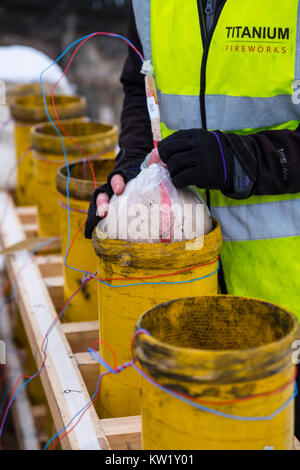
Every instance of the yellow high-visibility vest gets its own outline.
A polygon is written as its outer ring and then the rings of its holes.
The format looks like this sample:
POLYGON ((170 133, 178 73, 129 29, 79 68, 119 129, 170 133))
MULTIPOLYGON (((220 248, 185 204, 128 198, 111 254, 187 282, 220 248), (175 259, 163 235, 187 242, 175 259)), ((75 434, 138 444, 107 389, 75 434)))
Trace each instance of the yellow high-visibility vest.
MULTIPOLYGON (((157 85, 162 124, 162 136, 165 137, 176 130, 202 127, 244 134, 254 133, 266 129, 296 129, 300 121, 300 104, 294 98, 294 81, 300 78, 300 2, 293 0, 227 0, 218 10, 212 30, 206 34, 205 19, 201 0, 133 0, 136 23, 146 60, 152 60, 157 85)), ((300 194, 286 194, 278 196, 255 196, 242 200, 236 200, 225 197, 220 191, 211 191, 211 212, 221 223, 224 243, 221 255, 228 293, 263 298, 282 305, 300 316, 300 194)), ((278 148, 278 158, 284 158, 278 148)))

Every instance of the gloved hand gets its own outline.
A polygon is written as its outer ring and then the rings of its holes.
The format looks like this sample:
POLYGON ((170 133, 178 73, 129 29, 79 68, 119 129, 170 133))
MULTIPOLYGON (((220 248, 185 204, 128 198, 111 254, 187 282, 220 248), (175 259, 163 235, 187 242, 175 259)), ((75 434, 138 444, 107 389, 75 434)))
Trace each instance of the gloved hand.
MULTIPOLYGON (((219 131, 214 131, 210 132, 203 129, 191 129, 178 131, 159 142, 158 147, 159 154, 162 161, 166 163, 174 184, 178 188, 194 185, 200 188, 221 190, 224 194, 239 198, 248 197, 251 191, 253 184, 249 172, 245 169, 244 165, 240 165, 240 157, 239 147, 244 145, 241 142, 241 137, 234 134, 226 134, 219 131)), ((247 151, 243 148, 244 153, 247 151)), ((247 157, 252 158, 252 155, 247 157)))
POLYGON ((131 161, 124 164, 118 163, 115 168, 110 174, 106 183, 95 190, 92 201, 91 201, 88 212, 88 216, 85 225, 85 237, 89 239, 92 238, 93 229, 97 225, 99 221, 107 215, 109 202, 110 199, 113 194, 119 195, 123 193, 127 182, 136 177, 140 171, 140 165, 143 159, 132 159, 131 161))

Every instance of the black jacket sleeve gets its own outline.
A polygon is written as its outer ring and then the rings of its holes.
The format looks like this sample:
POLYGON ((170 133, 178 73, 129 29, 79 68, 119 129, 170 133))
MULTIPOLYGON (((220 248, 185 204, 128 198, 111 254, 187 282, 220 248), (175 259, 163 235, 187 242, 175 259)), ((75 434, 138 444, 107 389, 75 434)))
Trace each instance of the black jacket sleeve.
POLYGON ((276 130, 264 131, 253 134, 238 137, 231 134, 226 134, 229 140, 236 153, 238 159, 253 182, 253 187, 252 194, 257 195, 275 195, 300 192, 300 124, 296 130, 276 130))
MULTIPOLYGON (((121 77, 121 81, 124 91, 124 98, 123 107, 121 115, 121 127, 119 141, 120 151, 117 157, 117 163, 114 173, 123 168, 130 168, 134 163, 134 168, 138 162, 142 162, 145 157, 153 148, 153 142, 150 119, 148 113, 144 80, 144 76, 140 72, 142 64, 140 58, 133 49, 129 46, 128 56, 123 69, 121 77)), ((143 53, 142 46, 137 31, 132 5, 130 1, 129 12, 129 23, 128 38, 141 53, 143 53)))
MULTIPOLYGON (((121 77, 121 81, 124 91, 124 101, 121 116, 121 127, 119 139, 120 151, 116 158, 116 164, 114 170, 110 174, 106 183, 95 190, 89 209, 88 216, 85 226, 85 237, 90 239, 94 228, 100 220, 97 214, 96 201, 98 194, 105 192, 111 197, 113 193, 110 182, 114 174, 121 174, 126 182, 135 177, 139 172, 141 163, 153 147, 153 143, 150 119, 148 113, 144 80, 144 76, 140 72, 142 64, 140 58, 132 48, 128 46, 128 56, 123 69, 121 77)), ((129 12, 129 28, 127 37, 138 50, 143 53, 142 46, 137 31, 132 5, 130 1, 129 12)))

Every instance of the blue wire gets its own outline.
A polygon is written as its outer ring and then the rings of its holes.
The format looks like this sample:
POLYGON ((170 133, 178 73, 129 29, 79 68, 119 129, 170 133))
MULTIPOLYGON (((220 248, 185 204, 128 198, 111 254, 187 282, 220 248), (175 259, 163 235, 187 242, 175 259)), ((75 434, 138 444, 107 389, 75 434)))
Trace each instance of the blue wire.
POLYGON ((47 343, 48 341, 48 337, 55 326, 63 314, 66 308, 74 297, 79 293, 82 288, 84 284, 83 283, 80 287, 80 289, 74 293, 72 295, 68 300, 66 304, 61 312, 57 317, 55 321, 52 325, 48 332, 46 338, 47 343))
MULTIPOLYGON (((48 241, 44 242, 41 242, 32 252, 28 257, 23 265, 19 270, 13 284, 11 295, 7 298, 4 298, 1 303, 0 308, 0 315, 1 313, 3 308, 6 303, 13 299, 17 285, 18 278, 21 272, 27 265, 27 263, 34 255, 39 249, 52 243, 56 238, 56 236, 48 241)), ((7 414, 12 404, 16 397, 19 392, 26 384, 22 384, 24 385, 13 395, 10 405, 6 411, 1 428, 0 429, 0 438, 1 438, 4 425, 6 420, 7 414)), ((32 380, 35 376, 35 375, 31 378, 32 380)))
MULTIPOLYGON (((270 415, 266 417, 246 417, 233 415, 209 408, 188 399, 179 395, 175 392, 162 386, 158 383, 153 380, 141 370, 135 366, 133 360, 130 365, 141 375, 149 382, 161 390, 180 400, 201 410, 224 418, 245 421, 264 421, 273 419, 279 413, 297 396, 298 392, 297 385, 296 381, 294 381, 294 392, 292 396, 281 406, 274 412, 270 415)), ((116 374, 118 372, 111 367, 96 351, 91 348, 88 348, 89 353, 92 358, 103 366, 107 368, 109 372, 116 374)))
MULTIPOLYGON (((41 72, 40 77, 40 81, 42 89, 43 98, 45 110, 48 118, 50 122, 56 131, 60 138, 62 144, 64 156, 67 168, 67 172, 68 176, 67 181, 67 202, 68 224, 68 241, 66 251, 64 257, 64 262, 67 267, 75 271, 85 273, 88 271, 81 270, 77 268, 72 267, 67 263, 66 259, 70 243, 71 232, 70 217, 69 194, 69 187, 70 177, 69 166, 64 143, 63 138, 59 130, 55 125, 48 111, 46 100, 45 91, 43 83, 43 75, 65 55, 73 46, 82 41, 88 38, 93 37, 97 33, 92 33, 78 39, 68 46, 60 56, 41 72)), ((110 33, 110 36, 122 39, 133 47, 135 46, 128 39, 121 35, 110 33)), ((88 272, 89 275, 93 273, 88 272)))
MULTIPOLYGON (((67 206, 68 228, 68 240, 64 258, 64 263, 68 268, 78 272, 84 273, 85 277, 88 274, 94 276, 91 272, 72 267, 68 264, 66 259, 69 248, 71 237, 70 212, 69 195, 69 190, 70 174, 68 161, 65 146, 62 135, 59 130, 55 125, 48 111, 44 86, 43 83, 43 75, 67 53, 73 46, 87 38, 93 37, 96 33, 92 33, 92 34, 84 36, 78 39, 65 49, 63 53, 45 69, 41 72, 40 76, 44 105, 48 119, 60 138, 62 145, 64 157, 66 163, 67 169, 67 206)), ((157 285, 182 284, 192 282, 210 277, 219 270, 219 262, 218 267, 213 273, 199 278, 186 281, 168 282, 160 282, 138 283, 123 285, 113 286, 99 279, 96 279, 100 282, 109 287, 130 287, 134 286, 157 285)), ((134 47, 132 43, 128 39, 121 35, 115 34, 110 34, 110 36, 122 39, 134 47)), ((59 318, 59 317, 48 332, 49 335, 59 318)), ((65 429, 68 425, 57 433, 56 436, 65 429)), ((48 343, 48 337, 46 339, 46 347, 48 343)), ((51 439, 45 448, 45 450, 51 441, 51 439)))
POLYGON ((2 414, 2 413, 5 408, 7 401, 7 400, 9 397, 9 392, 7 386, 3 394, 2 401, 0 405, 0 414, 2 414))
MULTIPOLYGON (((68 178, 67 179, 67 207, 68 229, 68 239, 66 251, 64 257, 64 262, 67 267, 75 271, 91 275, 93 275, 91 272, 82 270, 71 266, 67 263, 66 259, 70 243, 71 235, 70 215, 69 194, 69 187, 70 177, 69 166, 65 146, 62 135, 59 130, 55 125, 48 111, 46 100, 45 90, 43 84, 43 77, 44 73, 61 59, 73 46, 87 38, 93 37, 96 33, 93 33, 82 37, 78 39, 65 49, 63 53, 45 69, 41 72, 40 76, 40 80, 42 89, 44 105, 47 116, 51 124, 59 136, 62 144, 65 162, 66 162, 68 178)), ((124 287, 143 286, 147 285, 182 284, 204 279, 211 276, 217 272, 219 268, 218 264, 218 269, 212 273, 206 276, 200 278, 194 279, 188 281, 166 282, 160 282, 138 283, 123 285, 114 285, 114 286, 99 279, 96 280, 107 286, 117 288, 124 287)), ((115 34, 111 34, 109 35, 121 39, 128 43, 134 47, 132 43, 128 39, 121 35, 115 34)))
MULTIPOLYGON (((8 412, 17 396, 24 387, 38 375, 39 375, 45 366, 45 364, 42 364, 41 368, 22 385, 15 393, 11 399, 11 400, 10 404, 5 413, 0 431, 0 438, 1 438, 3 430, 4 425, 7 417, 8 412)), ((50 329, 46 337, 45 346, 43 353, 44 354, 45 354, 48 344, 48 337, 50 333, 52 330, 52 328, 50 329)), ((72 299, 79 291, 71 297, 65 306, 60 315, 61 316, 64 312, 69 303, 72 299)))
POLYGON ((12 404, 19 393, 27 384, 39 374, 42 369, 42 366, 39 371, 38 371, 31 377, 16 391, 11 400, 9 407, 7 408, 5 413, 3 419, 2 425, 0 429, 0 439, 2 436, 2 434, 4 426, 7 416, 8 412, 10 409, 12 404))
POLYGON ((218 266, 216 270, 209 274, 202 277, 189 280, 181 281, 156 282, 136 283, 132 284, 116 285, 112 285, 101 280, 102 279, 96 279, 100 282, 105 285, 109 287, 114 287, 118 288, 125 287, 139 286, 154 285, 163 285, 182 284, 189 283, 204 279, 210 277, 219 271, 220 264, 218 261, 218 266))
POLYGON ((156 387, 178 399, 203 411, 222 417, 235 420, 248 421, 265 421, 273 419, 279 413, 297 396, 298 392, 296 380, 294 383, 294 392, 292 396, 281 406, 274 412, 270 415, 266 417, 246 417, 233 415, 224 413, 204 406, 187 399, 166 388, 155 382, 149 377, 143 373, 140 369, 136 367, 134 363, 132 363, 133 368, 149 382, 156 387))
MULTIPOLYGON (((6 388, 2 398, 2 401, 0 405, 0 416, 5 408, 7 400, 9 397, 9 390, 7 386, 6 388)), ((19 375, 20 371, 20 370, 18 367, 14 369, 13 374, 13 375, 17 377, 19 375)), ((25 361, 25 357, 21 360, 20 369, 25 361)), ((15 378, 12 378, 12 382, 14 379, 15 378)), ((11 351, 10 354, 13 354, 11 351)), ((7 349, 6 352, 8 353, 7 349)))
POLYGON ((92 348, 89 347, 88 350, 89 353, 92 358, 93 359, 99 363, 107 369, 108 369, 108 371, 115 374, 116 372, 96 351, 92 348))
POLYGON ((69 427, 69 426, 80 413, 81 413, 91 404, 98 393, 101 380, 105 375, 109 374, 109 372, 103 372, 103 373, 99 375, 95 392, 91 398, 86 404, 83 408, 82 408, 75 414, 67 425, 62 428, 48 441, 43 450, 47 450, 47 449, 49 445, 58 435, 69 427))
MULTIPOLYGON (((0 440, 2 435, 2 434, 5 422, 6 422, 7 415, 13 403, 17 396, 24 387, 38 375, 39 375, 45 366, 43 363, 42 365, 38 371, 25 382, 24 383, 15 393, 12 397, 11 400, 10 404, 5 413, 4 417, 2 418, 3 420, 2 425, 0 429, 0 440)), ((67 307, 76 294, 80 292, 80 290, 77 291, 77 292, 72 295, 64 307, 56 321, 52 326, 47 334, 45 338, 45 345, 43 353, 45 355, 46 350, 48 346, 48 338, 54 326, 58 320, 64 312, 67 307)), ((48 245, 51 242, 47 242, 48 245)), ((83 283, 81 287, 84 285, 83 283)), ((42 243, 45 244, 45 242, 42 243)))

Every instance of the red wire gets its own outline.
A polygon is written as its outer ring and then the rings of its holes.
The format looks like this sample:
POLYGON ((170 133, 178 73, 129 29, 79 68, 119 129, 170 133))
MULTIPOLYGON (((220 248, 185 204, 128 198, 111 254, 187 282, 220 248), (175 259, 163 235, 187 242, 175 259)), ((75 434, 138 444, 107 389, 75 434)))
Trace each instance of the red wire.
POLYGON ((111 346, 106 342, 103 340, 97 340, 93 343, 92 348, 96 353, 95 349, 95 345, 98 344, 103 344, 109 349, 113 356, 114 360, 114 367, 113 367, 106 361, 111 368, 116 369, 117 367, 117 357, 115 352, 111 346))
MULTIPOLYGON (((98 398, 101 390, 101 385, 104 375, 103 375, 100 380, 98 393, 87 407, 82 413, 75 424, 67 431, 55 441, 53 445, 49 448, 49 450, 53 450, 63 438, 67 436, 78 424, 82 418, 83 416, 92 405, 98 398)), ((103 344, 108 347, 108 348, 112 353, 114 360, 114 367, 113 367, 107 362, 110 367, 116 369, 117 367, 117 357, 115 352, 111 346, 106 342, 102 340, 97 340, 92 344, 92 349, 97 353, 93 347, 97 344, 103 344)), ((105 375, 108 375, 112 373, 108 371, 105 375)))
POLYGON ((86 41, 90 39, 91 36, 81 42, 77 47, 71 57, 66 68, 63 73, 59 79, 53 86, 51 90, 51 97, 54 110, 56 117, 56 118, 61 129, 70 140, 83 154, 87 160, 92 173, 94 184, 95 190, 97 186, 95 174, 91 163, 85 151, 72 137, 64 128, 61 123, 59 118, 55 104, 54 95, 54 90, 60 81, 66 74, 75 56, 80 48, 86 41))
POLYGON ((13 398, 16 392, 17 385, 19 381, 22 377, 28 379, 32 376, 27 376, 22 374, 20 375, 19 375, 17 379, 10 397, 10 399, 4 411, 2 420, 0 425, 0 429, 2 428, 4 417, 5 419, 6 415, 8 408, 9 408, 13 398))
MULTIPOLYGON (((72 297, 73 297, 81 290, 83 283, 82 283, 78 289, 73 293, 65 303, 62 308, 53 321, 50 325, 44 337, 42 342, 41 349, 43 350, 44 344, 45 341, 49 333, 49 331, 58 319, 72 297)), ((46 358, 45 358, 42 364, 44 365, 46 358)), ((43 351, 45 355, 47 356, 45 352, 43 351)))
MULTIPOLYGON (((103 375, 100 380, 98 393, 87 407, 82 413, 75 424, 71 428, 55 441, 55 442, 49 449, 49 450, 53 450, 57 445, 59 442, 63 440, 63 438, 67 436, 78 424, 84 415, 92 405, 98 398, 101 390, 101 387, 102 381, 104 377, 105 376, 103 375)), ((105 375, 109 375, 113 372, 109 372, 109 370, 105 375)))
POLYGON ((113 281, 118 280, 116 281, 123 280, 142 280, 159 278, 172 276, 180 274, 186 272, 191 271, 195 269, 210 265, 216 263, 218 260, 218 258, 214 260, 214 261, 184 269, 182 270, 167 274, 162 274, 153 276, 139 277, 113 278, 105 279, 95 278, 101 281, 113 281))
MULTIPOLYGON (((102 32, 94 33, 84 40, 77 47, 71 57, 65 70, 62 75, 59 79, 53 86, 51 91, 51 95, 52 103, 56 117, 60 127, 63 131, 69 138, 74 145, 84 154, 88 162, 93 176, 94 183, 95 189, 97 185, 95 176, 93 168, 89 159, 86 153, 82 147, 71 137, 63 127, 60 121, 55 104, 54 95, 54 90, 60 81, 66 74, 76 54, 82 45, 89 39, 94 36, 100 35, 116 37, 116 35, 109 33, 102 32)), ((47 356, 46 352, 43 350, 45 341, 53 324, 55 323, 66 306, 71 298, 77 294, 82 287, 83 281, 81 286, 74 292, 66 302, 61 310, 55 319, 54 319, 46 333, 42 343, 41 349, 42 349, 44 355, 44 359, 41 365, 39 373, 36 376, 40 375, 45 363, 47 356)), ((11 397, 5 410, 1 424, 0 428, 1 427, 8 408, 16 392, 16 388, 19 381, 22 376, 28 379, 33 376, 29 376, 21 375, 16 379, 16 382, 11 397)), ((70 249, 73 245, 77 237, 83 226, 83 223, 76 234, 68 251, 67 256, 69 255, 70 249)), ((7 287, 12 281, 9 280, 3 287, 0 293, 0 299, 7 287)), ((129 45, 138 53, 142 60, 144 59, 140 52, 124 38, 125 42, 129 45)), ((18 272, 14 278, 15 279, 18 274, 18 272)), ((91 404, 92 404, 97 397, 95 398, 91 404)), ((17 165, 20 163, 18 161, 17 165)), ((100 386, 99 389, 100 392, 100 386)), ((1 449, 1 443, 0 446, 1 449)))
MULTIPOLYGON (((274 391, 258 394, 248 397, 227 401, 219 402, 209 401, 198 399, 194 399, 187 395, 175 391, 175 393, 183 397, 188 399, 193 402, 201 404, 214 405, 228 405, 268 396, 280 393, 290 386, 293 383, 297 376, 297 367, 294 376, 288 383, 278 389, 274 391)), ((76 423, 66 432, 62 436, 58 438, 49 450, 53 450, 62 439, 70 433, 77 425, 80 421, 84 415, 94 402, 98 399, 101 389, 101 385, 104 374, 100 380, 98 393, 87 407, 82 413, 76 423)), ((150 376, 143 371, 144 374, 153 381, 155 382, 150 376)), ((113 372, 108 371, 105 375, 111 374, 113 372)), ((109 350, 113 351, 110 345, 109 350)), ((132 343, 135 338, 135 336, 133 336, 132 343)), ((141 369, 135 365, 140 371, 141 369)), ((113 353, 115 357, 115 352, 113 352, 113 353)), ((98 342, 96 341, 94 345, 98 342)), ((107 346, 109 344, 105 343, 107 346)))
MULTIPOLYGON (((77 47, 71 57, 65 70, 60 78, 52 88, 51 93, 52 104, 59 125, 61 129, 74 145, 83 153, 89 164, 93 177, 95 187, 97 186, 94 171, 90 161, 85 151, 72 137, 64 128, 61 123, 56 109, 54 97, 54 90, 60 81, 66 74, 75 56, 82 45, 89 39, 94 36, 99 35, 114 36, 113 34, 100 32, 93 34, 81 42, 77 47)), ((41 346, 44 355, 44 359, 41 365, 39 373, 36 376, 40 374, 47 358, 47 354, 44 350, 44 343, 52 327, 58 319, 71 298, 79 292, 83 284, 71 295, 49 327, 46 333, 41 346)), ((101 384, 103 376, 101 379, 99 386, 99 390, 97 394, 79 418, 72 428, 58 439, 50 449, 52 449, 68 434, 75 428, 85 413, 98 397, 101 389, 101 384)), ((200 266, 189 268, 172 274, 143 277, 125 278, 127 279, 148 279, 169 276, 192 270, 200 266)), ((33 376, 20 375, 17 379, 14 389, 8 404, 4 413, 4 417, 14 395, 18 383, 21 377, 29 379, 33 376)), ((68 256, 73 245, 84 224, 82 224, 79 228, 75 235, 67 254, 68 256)), ((108 344, 103 341, 99 341, 107 346, 113 354, 115 367, 116 369, 116 355, 112 348, 108 344)), ((123 280, 124 278, 110 278, 112 279, 105 279, 109 281, 116 280, 123 280)), ((217 261, 215 261, 201 265, 202 266, 208 265, 217 261)), ((154 142, 154 147, 157 147, 157 142, 154 142)), ((106 376, 112 372, 107 372, 106 376)), ((5 291, 6 286, 4 286, 5 291)))
POLYGON ((68 251, 66 255, 66 261, 68 256, 74 244, 77 237, 84 226, 85 224, 85 220, 80 226, 75 235, 69 247, 68 251))
MULTIPOLYGON (((67 431, 55 441, 53 445, 49 448, 49 450, 53 450, 63 438, 67 436, 78 424, 82 418, 83 416, 92 405, 98 398, 101 390, 101 386, 102 380, 104 376, 102 376, 100 380, 98 393, 87 407, 82 413, 75 424, 67 431)), ((96 352, 94 348, 95 344, 103 344, 108 347, 108 349, 112 352, 114 360, 114 367, 113 367, 106 361, 110 367, 114 368, 115 370, 117 367, 117 357, 115 352, 111 346, 106 342, 102 340, 97 340, 92 344, 92 349, 96 352)), ((108 372, 104 375, 108 375, 112 373, 111 372, 108 372)))
MULTIPOLYGON (((92 37, 99 35, 110 36, 114 36, 112 33, 98 32, 94 33, 87 38, 82 41, 76 48, 71 57, 63 73, 56 83, 53 86, 51 92, 51 97, 54 110, 57 120, 62 131, 68 136, 71 141, 84 155, 88 162, 93 175, 95 189, 97 185, 95 175, 90 161, 85 151, 70 135, 64 128, 60 122, 59 118, 55 104, 54 95, 54 90, 59 83, 66 74, 75 56, 80 48, 92 37)), ((204 265, 198 266, 184 270, 169 274, 163 275, 152 276, 142 277, 138 277, 126 278, 126 280, 142 280, 158 278, 162 277, 166 277, 178 274, 207 265, 205 264, 204 265)), ((75 236, 71 246, 69 248, 67 255, 68 256, 73 245, 81 229, 84 224, 83 223, 75 236)), ((95 278, 101 281, 105 281, 124 280, 124 278, 115 278, 105 279, 95 278)), ((136 48, 132 47, 141 57, 143 61, 144 59, 136 48)), ((154 147, 157 148, 158 142, 154 140, 154 147)), ((212 264, 216 261, 211 262, 213 263, 207 263, 207 264, 212 264)), ((126 41, 129 45, 131 44, 126 41)))
MULTIPOLYGON (((87 41, 93 37, 101 35, 104 36, 115 37, 119 37, 113 33, 101 32, 95 32, 97 33, 92 33, 89 37, 85 38, 76 48, 71 57, 68 63, 66 68, 61 76, 58 80, 53 86, 51 92, 51 97, 54 110, 57 120, 61 129, 74 145, 83 153, 89 164, 92 173, 94 184, 95 190, 97 186, 95 174, 91 163, 85 151, 72 137, 64 128, 60 122, 59 118, 55 104, 54 95, 54 90, 59 83, 66 74, 74 58, 78 51, 87 41)), ((123 39, 140 57, 144 62, 144 58, 140 52, 131 44, 124 37, 123 39)))
MULTIPOLYGON (((79 47, 77 47, 70 60, 66 69, 63 73, 59 80, 55 83, 52 89, 51 97, 56 117, 60 126, 65 133, 76 146, 85 154, 84 150, 80 147, 64 129, 60 122, 54 100, 54 90, 55 88, 66 73, 74 57, 78 50, 88 38, 83 42, 81 43, 79 47)), ((32 377, 32 376, 19 375, 17 379, 12 393, 10 399, 4 412, 3 417, 0 428, 2 427, 3 420, 10 405, 13 397, 14 397, 17 385, 21 377, 24 377, 28 379, 32 377)), ((43 349, 45 341, 50 330, 52 326, 58 318, 63 310, 70 299, 69 298, 57 316, 53 321, 50 326, 43 340, 41 348, 43 349)), ((15 280, 18 275, 17 272, 12 280, 9 280, 5 283, 0 292, 0 299, 7 288, 15 280)), ((47 356, 46 352, 44 350, 44 359, 41 365, 39 374, 36 375, 37 377, 41 372, 46 360, 47 356)), ((89 163, 93 175, 94 181, 96 187, 96 181, 93 169, 90 162, 88 158, 86 157, 89 163)), ((76 234, 72 243, 73 247, 74 242, 78 235, 82 227, 82 225, 79 230, 76 234)), ((81 289, 82 285, 79 288, 70 298, 76 294, 81 289)), ((18 160, 17 165, 21 162, 18 160)), ((69 248, 67 256, 70 252, 69 248)))
MULTIPOLYGON (((22 374, 17 377, 14 387, 14 388, 11 394, 10 399, 4 411, 3 417, 1 422, 0 427, 1 428, 7 411, 9 407, 16 392, 17 385, 19 381, 22 377, 28 379, 29 379, 34 376, 27 376, 23 374, 22 374)), ((53 321, 48 330, 43 340, 41 348, 43 352, 44 356, 44 359, 40 367, 40 370, 38 374, 36 374, 36 378, 41 373, 47 358, 47 355, 45 351, 43 351, 43 346, 49 331, 53 324, 57 319, 60 315, 63 310, 70 299, 67 299, 69 300, 65 303, 60 312, 57 316, 53 321)), ((8 285, 15 281, 18 275, 19 271, 18 271, 12 280, 8 280, 3 287, 0 292, 0 299, 8 285)), ((78 289, 70 298, 74 296, 81 289, 82 285, 78 288, 78 289)), ((47 248, 53 244, 54 242, 55 244, 56 239, 49 244, 47 248)), ((40 250, 41 252, 45 250, 44 248, 44 250, 40 250)))
POLYGON ((17 379, 12 393, 9 401, 5 409, 2 420, 0 425, 0 429, 1 428, 8 409, 16 392, 16 388, 19 381, 21 377, 28 379, 32 378, 35 374, 35 378, 41 374, 47 358, 47 354, 44 350, 44 343, 51 328, 58 318, 63 310, 70 299, 72 297, 77 294, 82 287, 82 283, 81 285, 72 295, 66 302, 60 312, 51 324, 44 337, 42 342, 41 349, 44 355, 44 358, 41 364, 39 372, 30 376, 23 375, 23 374, 19 375, 17 379))
MULTIPOLYGON (((177 394, 183 397, 200 404, 215 405, 227 405, 249 400, 253 399, 267 396, 279 393, 284 390, 292 384, 295 380, 297 376, 298 371, 296 367, 294 377, 289 382, 280 388, 274 391, 253 395, 249 397, 242 398, 229 401, 225 401, 219 402, 203 400, 195 398, 195 400, 188 395, 183 394, 177 391, 173 391, 177 394)), ((134 363, 136 360, 134 354, 133 344, 136 336, 134 335, 131 341, 131 352, 134 363)), ((143 371, 144 374, 150 379, 155 382, 150 376, 143 371)), ((141 370, 137 365, 136 367, 141 370)))
MULTIPOLYGON (((55 104, 54 95, 54 90, 57 85, 67 72, 76 54, 82 45, 89 39, 94 36, 98 35, 111 36, 115 36, 114 34, 102 32, 97 32, 99 33, 94 33, 80 43, 75 50, 71 57, 65 70, 59 80, 53 85, 51 92, 51 97, 54 110, 57 120, 60 126, 64 133, 68 136, 72 143, 76 145, 79 150, 84 154, 89 164, 93 177, 95 187, 97 186, 96 181, 95 175, 90 161, 87 156, 84 150, 77 143, 67 132, 63 127, 60 121, 55 104)), ((47 353, 43 350, 45 341, 53 324, 55 323, 66 306, 71 298, 77 294, 82 287, 83 282, 80 287, 74 292, 66 302, 61 310, 51 324, 48 329, 43 340, 41 348, 44 355, 44 359, 41 365, 39 373, 36 376, 40 374, 47 358, 47 353)), ((20 375, 17 379, 14 389, 9 402, 6 409, 4 413, 3 419, 8 408, 14 395, 17 384, 21 377, 31 378, 33 376, 26 376, 20 375)), ((67 256, 69 255, 70 249, 73 245, 77 237, 83 226, 83 223, 76 234, 68 251, 67 256)), ((124 38, 128 45, 130 45, 140 56, 144 60, 142 56, 137 49, 133 46, 124 38)), ((8 281, 4 286, 0 294, 3 295, 3 293, 11 281, 8 281)))
MULTIPOLYGON (((176 390, 169 389, 178 395, 188 399, 193 402, 201 404, 212 405, 228 405, 238 403, 268 396, 277 394, 283 391, 291 385, 295 380, 297 376, 297 367, 293 378, 286 384, 280 388, 273 391, 263 393, 228 401, 219 401, 221 402, 203 400, 195 398, 193 398, 188 395, 179 392, 176 390)), ((155 382, 150 376, 143 371, 143 375, 144 374, 150 379, 155 382)), ((134 366, 141 370, 138 366, 134 366)))
MULTIPOLYGON (((13 390, 11 394, 10 399, 4 411, 2 420, 0 426, 1 429, 2 427, 3 421, 5 417, 7 411, 16 392, 16 388, 19 381, 22 377, 28 379, 32 377, 33 376, 27 376, 22 374, 17 377, 13 390)), ((3 294, 8 286, 12 283, 14 283, 18 275, 19 275, 20 269, 23 269, 23 265, 11 280, 10 279, 5 283, 0 292, 0 299, 2 298, 3 294)), ((51 242, 44 250, 40 250, 40 252, 42 252, 48 248, 54 243, 55 243, 57 238, 51 242)), ((41 372, 41 371, 37 374, 38 376, 41 372)), ((1 450, 1 446, 0 444, 0 448, 1 450)), ((29 260, 28 258, 27 263, 29 260)))

